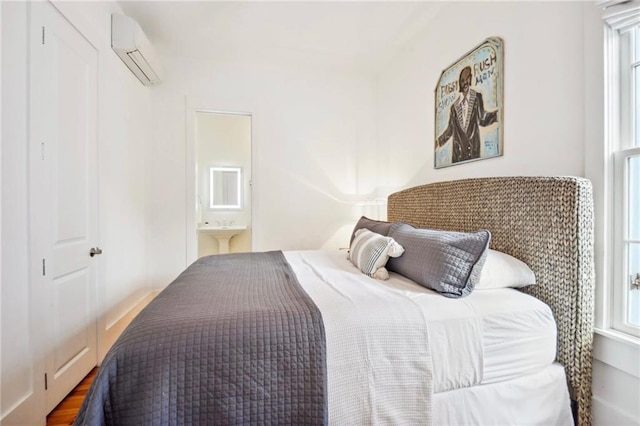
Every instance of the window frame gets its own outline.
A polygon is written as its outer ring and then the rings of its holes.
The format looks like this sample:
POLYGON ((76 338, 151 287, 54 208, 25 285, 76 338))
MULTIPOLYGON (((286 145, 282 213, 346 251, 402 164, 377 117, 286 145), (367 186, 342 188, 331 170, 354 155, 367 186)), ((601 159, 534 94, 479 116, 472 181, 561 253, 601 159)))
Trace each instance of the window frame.
POLYGON ((628 166, 628 159, 635 157, 640 157, 640 147, 634 147, 614 152, 614 205, 615 211, 613 237, 614 243, 613 280, 613 300, 614 306, 612 310, 612 325, 614 329, 640 338, 640 326, 630 323, 628 310, 630 290, 630 275, 638 271, 629 271, 629 256, 628 243, 633 242, 627 238, 629 221, 628 214, 629 186, 630 180, 628 166))
POLYGON ((605 188, 608 193, 605 224, 606 239, 609 250, 605 249, 605 273, 608 295, 611 299, 607 321, 607 326, 615 330, 637 338, 640 337, 640 327, 629 323, 628 303, 630 288, 628 263, 627 240, 628 212, 627 205, 630 180, 627 169, 628 159, 640 155, 640 146, 635 145, 639 125, 634 96, 638 96, 634 82, 634 75, 631 67, 639 62, 625 56, 625 52, 633 52, 637 49, 636 42, 640 34, 640 2, 631 2, 609 8, 605 11, 604 18, 605 52, 605 145, 604 149, 605 161, 605 188), (625 70, 622 65, 623 59, 629 66, 625 70))

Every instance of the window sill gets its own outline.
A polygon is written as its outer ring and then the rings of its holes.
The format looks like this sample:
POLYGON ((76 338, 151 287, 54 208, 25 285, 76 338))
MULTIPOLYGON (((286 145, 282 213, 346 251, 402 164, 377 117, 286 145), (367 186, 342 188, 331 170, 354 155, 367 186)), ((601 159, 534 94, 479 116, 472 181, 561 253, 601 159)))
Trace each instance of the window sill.
POLYGON ((594 358, 599 361, 609 365, 637 378, 640 378, 640 339, 633 336, 610 329, 600 329, 596 328, 594 331, 594 358))
POLYGON ((594 333, 617 341, 621 343, 637 347, 640 347, 640 338, 609 328, 608 329, 598 328, 594 328, 594 333))

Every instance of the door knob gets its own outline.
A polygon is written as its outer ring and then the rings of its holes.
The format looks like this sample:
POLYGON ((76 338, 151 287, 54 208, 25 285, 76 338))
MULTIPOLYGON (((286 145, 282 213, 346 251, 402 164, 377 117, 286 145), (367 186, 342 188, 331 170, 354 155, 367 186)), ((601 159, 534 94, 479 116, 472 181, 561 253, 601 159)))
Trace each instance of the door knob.
POLYGON ((90 257, 95 257, 93 256, 98 255, 102 254, 102 249, 98 248, 100 247, 94 247, 96 248, 91 248, 89 253, 90 255, 90 257))

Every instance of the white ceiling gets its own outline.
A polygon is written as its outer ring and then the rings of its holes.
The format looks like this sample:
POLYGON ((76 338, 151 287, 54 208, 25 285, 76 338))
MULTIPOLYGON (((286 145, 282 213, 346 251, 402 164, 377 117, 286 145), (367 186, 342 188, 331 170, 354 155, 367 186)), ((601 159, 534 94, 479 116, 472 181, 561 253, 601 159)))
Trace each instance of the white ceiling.
POLYGON ((120 1, 124 13, 136 19, 151 41, 162 53, 176 55, 205 58, 214 58, 222 52, 253 52, 269 50, 325 57, 327 61, 341 61, 355 65, 377 67, 388 61, 395 51, 417 34, 436 13, 440 6, 436 3, 420 2, 320 2, 214 2, 120 1))

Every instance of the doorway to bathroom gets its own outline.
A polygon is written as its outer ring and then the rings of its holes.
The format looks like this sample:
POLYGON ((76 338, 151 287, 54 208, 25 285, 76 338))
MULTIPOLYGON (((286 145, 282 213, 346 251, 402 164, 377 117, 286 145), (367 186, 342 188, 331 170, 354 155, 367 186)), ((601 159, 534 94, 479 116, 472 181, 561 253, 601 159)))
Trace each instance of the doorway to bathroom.
POLYGON ((194 110, 192 116, 193 132, 191 136, 193 149, 192 172, 194 190, 190 191, 193 197, 193 220, 186 233, 191 236, 187 242, 191 249, 191 258, 188 262, 207 255, 243 252, 252 251, 252 114, 194 110))

